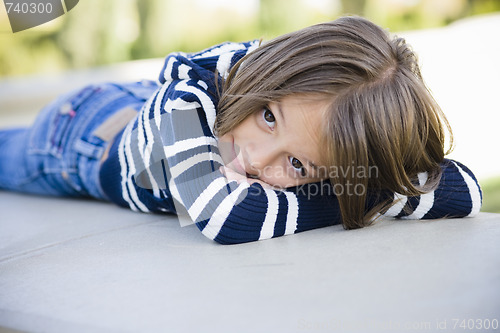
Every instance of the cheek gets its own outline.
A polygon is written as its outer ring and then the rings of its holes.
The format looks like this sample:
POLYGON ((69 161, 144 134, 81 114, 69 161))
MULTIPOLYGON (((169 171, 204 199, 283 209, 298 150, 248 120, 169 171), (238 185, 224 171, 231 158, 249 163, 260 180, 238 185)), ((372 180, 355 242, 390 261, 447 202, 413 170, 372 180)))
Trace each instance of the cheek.
POLYGON ((232 132, 230 132, 218 138, 218 145, 220 150, 223 151, 224 151, 230 148, 232 145, 234 138, 232 134, 232 132))
POLYGON ((232 158, 232 138, 230 133, 226 133, 226 134, 218 138, 218 149, 224 163, 225 164, 229 163, 232 158))

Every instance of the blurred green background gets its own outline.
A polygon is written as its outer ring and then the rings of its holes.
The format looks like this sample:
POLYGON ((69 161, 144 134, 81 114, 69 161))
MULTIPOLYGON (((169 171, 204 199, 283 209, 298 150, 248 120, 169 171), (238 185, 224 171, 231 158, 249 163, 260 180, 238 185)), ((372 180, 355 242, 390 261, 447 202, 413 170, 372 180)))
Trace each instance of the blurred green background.
MULTIPOLYGON (((0 5, 0 78, 17 77, 32 74, 52 74, 72 69, 88 68, 137 59, 163 57, 171 51, 197 51, 226 40, 239 41, 261 38, 267 39, 316 23, 331 20, 348 13, 362 15, 393 32, 439 27, 466 17, 500 11, 500 0, 80 0, 77 6, 67 14, 43 25, 12 34, 4 6, 0 5)), ((500 213, 500 178, 481 180, 484 196, 483 211, 500 213)))
POLYGON ((52 73, 70 68, 83 68, 136 59, 162 57, 172 51, 197 51, 225 40, 240 41, 262 37, 266 39, 319 22, 333 19, 345 13, 362 15, 393 31, 398 31, 442 26, 463 17, 500 10, 500 0, 300 0, 80 0, 77 6, 67 14, 41 26, 13 34, 10 29, 4 6, 0 6, 0 76, 9 76, 43 72, 52 73))

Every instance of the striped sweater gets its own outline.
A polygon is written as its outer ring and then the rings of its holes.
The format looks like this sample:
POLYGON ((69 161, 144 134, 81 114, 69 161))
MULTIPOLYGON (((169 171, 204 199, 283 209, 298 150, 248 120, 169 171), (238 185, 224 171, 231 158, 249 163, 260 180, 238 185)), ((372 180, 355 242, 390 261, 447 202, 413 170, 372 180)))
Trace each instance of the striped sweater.
MULTIPOLYGON (((139 113, 115 139, 108 158, 102 166, 100 172, 101 184, 106 195, 117 204, 139 211, 177 213, 182 221, 196 224, 204 235, 222 244, 239 243, 271 238, 341 223, 339 205, 331 186, 325 182, 309 184, 281 191, 264 188, 258 183, 251 184, 228 181, 218 169, 223 165, 214 131, 218 97, 216 81, 220 84, 235 63, 258 46, 258 41, 244 43, 225 43, 195 54, 175 53, 167 57, 159 77, 159 88, 145 104, 139 113)), ((456 161, 445 160, 442 165, 443 174, 438 187, 432 192, 416 197, 405 197, 398 194, 368 192, 367 209, 382 200, 392 196, 396 202, 384 215, 410 219, 425 219, 472 216, 478 213, 481 204, 482 194, 476 179, 470 170, 456 161)), ((419 174, 419 182, 425 184, 426 174, 419 174)))

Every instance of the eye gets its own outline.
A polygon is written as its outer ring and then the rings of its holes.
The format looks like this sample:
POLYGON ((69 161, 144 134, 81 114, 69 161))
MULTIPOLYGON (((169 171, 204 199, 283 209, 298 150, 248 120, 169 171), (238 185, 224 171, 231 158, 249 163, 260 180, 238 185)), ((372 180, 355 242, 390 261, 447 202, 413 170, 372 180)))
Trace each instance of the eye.
POLYGON ((272 129, 274 129, 276 120, 273 113, 266 107, 265 107, 262 114, 263 116, 263 118, 267 125, 272 129))
POLYGON ((295 170, 303 177, 307 176, 306 175, 306 170, 303 165, 301 161, 294 157, 289 157, 289 159, 290 163, 295 170))

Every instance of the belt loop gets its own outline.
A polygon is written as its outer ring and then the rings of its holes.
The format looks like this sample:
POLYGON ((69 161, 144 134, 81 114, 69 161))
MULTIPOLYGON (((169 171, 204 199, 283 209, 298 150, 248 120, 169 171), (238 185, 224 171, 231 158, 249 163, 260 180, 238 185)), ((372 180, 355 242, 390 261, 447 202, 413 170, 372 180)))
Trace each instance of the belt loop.
POLYGON ((74 147, 73 147, 75 151, 87 157, 95 159, 100 159, 104 153, 105 149, 104 147, 97 146, 93 144, 87 142, 81 139, 80 139, 75 142, 74 147))

